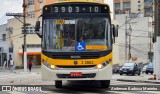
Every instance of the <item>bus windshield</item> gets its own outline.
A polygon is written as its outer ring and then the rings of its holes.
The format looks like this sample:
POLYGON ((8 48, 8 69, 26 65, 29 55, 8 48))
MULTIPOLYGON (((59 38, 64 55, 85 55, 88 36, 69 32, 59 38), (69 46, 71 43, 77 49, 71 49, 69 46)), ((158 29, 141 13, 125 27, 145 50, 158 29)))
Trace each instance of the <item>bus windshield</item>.
POLYGON ((98 51, 107 50, 111 49, 111 39, 110 25, 109 20, 105 17, 92 17, 88 18, 72 18, 54 19, 44 19, 43 23, 44 23, 43 29, 43 33, 42 46, 43 50, 51 51, 56 52, 75 52, 76 43, 79 42, 84 42, 86 45, 86 50, 84 51, 98 51))

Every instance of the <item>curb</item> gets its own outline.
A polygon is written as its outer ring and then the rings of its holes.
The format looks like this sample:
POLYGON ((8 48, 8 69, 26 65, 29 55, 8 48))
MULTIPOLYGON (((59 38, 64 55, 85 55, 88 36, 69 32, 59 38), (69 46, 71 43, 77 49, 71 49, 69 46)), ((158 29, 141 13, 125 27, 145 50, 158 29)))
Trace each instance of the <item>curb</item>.
POLYGON ((16 74, 40 74, 37 72, 13 72, 16 74))
POLYGON ((117 79, 117 81, 132 82, 135 82, 146 83, 160 84, 160 82, 152 82, 155 80, 148 81, 136 80, 131 80, 121 79, 117 79))

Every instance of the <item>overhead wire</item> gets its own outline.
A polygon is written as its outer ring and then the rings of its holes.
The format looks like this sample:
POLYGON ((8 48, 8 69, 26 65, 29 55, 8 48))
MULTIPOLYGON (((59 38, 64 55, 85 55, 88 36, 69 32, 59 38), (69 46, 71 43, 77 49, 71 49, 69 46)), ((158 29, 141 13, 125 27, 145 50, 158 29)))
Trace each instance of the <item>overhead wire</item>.
POLYGON ((0 40, 4 40, 8 39, 19 36, 19 35, 23 35, 22 34, 18 34, 11 37, 9 37, 2 39, 0 39, 0 40))
POLYGON ((21 38, 24 36, 21 34, 17 35, 16 35, 13 37, 14 36, 3 39, 0 39, 0 42, 6 42, 10 40, 13 41, 16 39, 21 38))
MULTIPOLYGON (((132 29, 132 31, 138 31, 147 32, 149 31, 141 30, 136 30, 132 29)), ((125 30, 127 30, 125 29, 121 28, 118 29, 125 30)), ((127 29, 128 30, 129 30, 131 29, 127 29)))
MULTIPOLYGON (((132 50, 137 51, 135 52, 147 53, 143 51, 132 46, 130 46, 132 50)), ((117 46, 124 47, 125 49, 125 44, 113 44, 117 46)), ((128 44, 128 46, 129 46, 129 45, 128 44)))

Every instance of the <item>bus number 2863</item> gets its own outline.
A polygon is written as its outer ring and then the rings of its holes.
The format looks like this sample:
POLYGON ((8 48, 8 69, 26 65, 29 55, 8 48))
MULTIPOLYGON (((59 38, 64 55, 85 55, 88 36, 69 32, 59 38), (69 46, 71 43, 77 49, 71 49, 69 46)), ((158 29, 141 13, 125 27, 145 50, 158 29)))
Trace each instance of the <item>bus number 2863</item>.
POLYGON ((93 61, 82 61, 81 64, 93 64, 93 61))

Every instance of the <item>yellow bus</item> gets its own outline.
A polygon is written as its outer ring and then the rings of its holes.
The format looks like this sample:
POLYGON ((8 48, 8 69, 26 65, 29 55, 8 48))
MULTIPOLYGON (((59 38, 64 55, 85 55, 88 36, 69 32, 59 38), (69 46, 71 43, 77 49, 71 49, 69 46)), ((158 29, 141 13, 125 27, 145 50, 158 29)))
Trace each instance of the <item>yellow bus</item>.
POLYGON ((103 3, 93 2, 80 2, 60 2, 47 5, 43 6, 43 12, 41 16, 42 18, 42 24, 38 20, 36 23, 35 30, 42 39, 41 67, 42 80, 49 81, 55 81, 55 88, 62 88, 62 81, 67 80, 67 81, 78 80, 96 80, 100 82, 102 87, 109 87, 112 76, 112 49, 113 39, 118 36, 115 26, 111 24, 110 9, 109 5, 103 3), (39 33, 39 28, 42 26, 42 34, 39 33))

